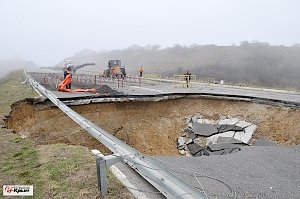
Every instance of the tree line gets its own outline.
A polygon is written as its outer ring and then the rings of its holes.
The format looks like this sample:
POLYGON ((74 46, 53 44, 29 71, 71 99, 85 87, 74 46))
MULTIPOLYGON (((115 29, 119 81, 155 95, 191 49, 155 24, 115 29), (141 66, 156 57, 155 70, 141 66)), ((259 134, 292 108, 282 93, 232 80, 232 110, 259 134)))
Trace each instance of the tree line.
POLYGON ((228 83, 266 87, 274 88, 293 89, 300 90, 300 45, 297 44, 291 47, 281 46, 271 46, 267 43, 262 43, 258 42, 252 43, 245 41, 238 45, 228 46, 206 45, 200 45, 194 44, 190 46, 175 45, 171 47, 162 49, 159 45, 150 45, 143 47, 136 45, 131 46, 125 49, 108 51, 97 52, 86 49, 69 58, 75 63, 96 62, 96 70, 106 70, 107 62, 112 59, 120 59, 125 66, 128 73, 137 74, 138 67, 143 66, 146 73, 160 73, 166 77, 175 74, 183 74, 188 70, 201 79, 214 78, 216 82, 223 80, 228 83))

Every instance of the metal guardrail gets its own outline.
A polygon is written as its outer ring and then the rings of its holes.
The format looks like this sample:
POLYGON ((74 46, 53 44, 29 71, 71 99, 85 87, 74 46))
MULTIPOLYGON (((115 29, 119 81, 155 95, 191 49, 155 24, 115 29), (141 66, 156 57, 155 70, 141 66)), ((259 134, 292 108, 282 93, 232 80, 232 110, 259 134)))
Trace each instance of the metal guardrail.
POLYGON ((145 74, 144 77, 144 82, 147 84, 157 84, 157 83, 161 84, 162 83, 161 79, 162 80, 161 74, 145 74))
MULTIPOLYGON (((97 85, 101 86, 104 84, 111 84, 118 88, 123 87, 131 86, 133 85, 142 87, 141 86, 143 82, 144 84, 144 78, 132 76, 124 77, 126 78, 116 77, 118 78, 105 77, 97 75, 83 74, 77 73, 72 75, 72 84, 75 85, 97 85)), ((28 73, 40 82, 47 88, 50 88, 55 89, 57 86, 59 82, 63 80, 63 74, 61 73, 39 73, 36 72, 32 73, 28 73)))
POLYGON ((103 144, 122 160, 123 162, 128 164, 132 168, 155 187, 159 191, 168 198, 196 199, 207 198, 201 191, 186 182, 168 171, 162 167, 152 158, 144 155, 135 149, 126 144, 117 138, 113 136, 98 126, 88 120, 71 109, 58 99, 57 99, 55 95, 30 77, 29 75, 25 73, 27 80, 39 93, 43 95, 49 99, 67 115, 84 129, 91 135, 103 144))
POLYGON ((182 86, 187 88, 192 85, 191 84, 191 83, 196 81, 196 75, 173 75, 173 84, 177 83, 178 84, 182 84, 182 86))

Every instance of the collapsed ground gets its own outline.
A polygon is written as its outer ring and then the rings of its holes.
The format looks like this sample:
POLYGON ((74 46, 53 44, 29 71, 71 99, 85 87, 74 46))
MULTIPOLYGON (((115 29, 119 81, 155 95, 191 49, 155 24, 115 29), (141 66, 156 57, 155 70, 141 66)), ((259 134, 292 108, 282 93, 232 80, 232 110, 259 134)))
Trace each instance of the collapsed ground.
MULTIPOLYGON (((94 158, 87 147, 73 146, 69 144, 82 145, 103 150, 100 145, 62 112, 48 103, 34 104, 32 100, 26 100, 15 103, 12 107, 12 111, 5 125, 15 129, 16 135, 5 129, 0 130, 0 143, 2 147, 1 153, 0 184, 33 184, 36 189, 35 198, 47 197, 66 198, 88 198, 95 197, 98 193, 96 184, 94 158)), ((128 102, 95 104, 71 107, 76 111, 107 130, 144 153, 149 154, 178 154, 176 147, 176 139, 186 127, 184 116, 194 115, 198 112, 206 118, 214 120, 224 116, 241 118, 259 125, 254 138, 267 137, 282 145, 299 144, 299 110, 253 103, 222 100, 194 99, 180 99, 176 100, 153 102, 128 102)), ((282 193, 281 187, 288 190, 286 192, 297 194, 296 188, 299 184, 297 180, 297 162, 293 157, 298 155, 293 151, 289 162, 276 153, 282 153, 278 150, 267 158, 277 160, 275 163, 266 161, 265 157, 255 161, 243 158, 243 153, 232 154, 228 156, 192 158, 204 163, 216 165, 215 169, 203 166, 203 172, 211 171, 213 176, 222 178, 226 182, 237 184, 236 179, 242 179, 241 186, 236 188, 237 192, 245 193, 243 198, 248 198, 256 195, 249 195, 249 191, 238 190, 239 188, 248 189, 252 188, 253 193, 261 194, 256 187, 262 187, 262 194, 260 198, 269 198, 265 194, 268 188, 273 193, 282 193), (249 172, 242 170, 248 166, 262 170, 261 174, 256 170, 249 172), (228 171, 229 178, 224 178, 224 166, 234 173, 228 171), (275 180, 269 180, 269 173, 275 173, 275 180), (257 179, 260 183, 255 183, 252 178, 257 179), (231 161, 235 156, 238 160, 231 161), (228 158, 230 164, 225 163, 228 158), (229 166, 236 165, 236 169, 229 166), (232 175, 238 177, 232 179, 232 175), (236 171, 241 172, 238 176, 236 171), (239 161, 244 163, 238 165, 239 161)), ((15 100, 15 95, 24 92, 25 88, 19 88, 19 83, 12 82, 1 88, 8 88, 4 92, 8 98, 15 100)), ((132 198, 126 191, 118 187, 109 185, 112 194, 117 198, 132 198)), ((259 157, 261 153, 255 153, 251 150, 250 157, 259 157)), ((250 147, 246 149, 262 150, 262 148, 250 147)), ((278 198, 295 198, 290 195, 278 198)), ((184 158, 177 156, 173 158, 184 158)))
MULTIPOLYGON (((178 151, 176 147, 176 140, 183 132, 186 126, 185 121, 185 117, 199 113, 208 119, 218 120, 221 116, 231 118, 235 117, 256 124, 258 127, 254 136, 254 140, 261 137, 266 137, 277 142, 279 145, 292 145, 300 143, 300 122, 299 124, 300 113, 299 109, 295 109, 248 102, 214 99, 190 98, 183 98, 181 99, 167 100, 155 102, 145 101, 136 101, 112 103, 102 103, 76 106, 72 106, 71 108, 88 119, 141 152, 150 155, 178 155, 178 151)), ((67 144, 87 146, 92 149, 96 148, 108 153, 109 151, 57 108, 48 104, 36 103, 32 100, 26 100, 15 103, 12 107, 12 112, 5 122, 7 127, 13 129, 22 136, 30 138, 39 144, 67 143, 67 144)))

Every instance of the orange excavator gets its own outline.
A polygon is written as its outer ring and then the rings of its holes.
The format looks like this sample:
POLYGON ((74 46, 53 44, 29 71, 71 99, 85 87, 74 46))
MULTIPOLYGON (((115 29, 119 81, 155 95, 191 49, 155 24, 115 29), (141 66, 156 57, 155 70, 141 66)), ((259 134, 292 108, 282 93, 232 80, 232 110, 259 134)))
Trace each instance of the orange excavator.
POLYGON ((58 91, 67 92, 92 92, 96 93, 96 89, 95 88, 89 89, 67 89, 66 86, 71 83, 72 79, 70 72, 63 81, 59 83, 58 87, 58 91))

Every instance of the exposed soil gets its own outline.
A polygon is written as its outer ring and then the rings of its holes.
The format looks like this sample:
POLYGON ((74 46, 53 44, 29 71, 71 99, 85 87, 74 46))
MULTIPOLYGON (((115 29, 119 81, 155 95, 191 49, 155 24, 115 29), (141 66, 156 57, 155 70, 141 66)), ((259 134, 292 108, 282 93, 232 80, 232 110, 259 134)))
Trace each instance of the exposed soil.
MULTIPOLYGON (((258 125, 254 138, 267 137, 282 145, 300 144, 300 110, 296 109, 246 102, 215 99, 191 98, 181 98, 183 99, 165 100, 156 102, 142 101, 137 101, 110 103, 102 103, 76 106, 72 106, 71 108, 88 119, 141 152, 150 155, 175 155, 179 153, 176 147, 176 139, 182 134, 185 127, 185 117, 199 113, 208 119, 218 119, 225 116, 229 118, 236 117, 258 125)), ((99 142, 87 133, 78 125, 56 107, 44 104, 34 104, 32 100, 24 100, 13 104, 11 113, 5 122, 6 127, 14 129, 17 133, 32 139, 38 144, 61 143, 67 143, 77 145, 82 145, 108 152, 99 142)))

